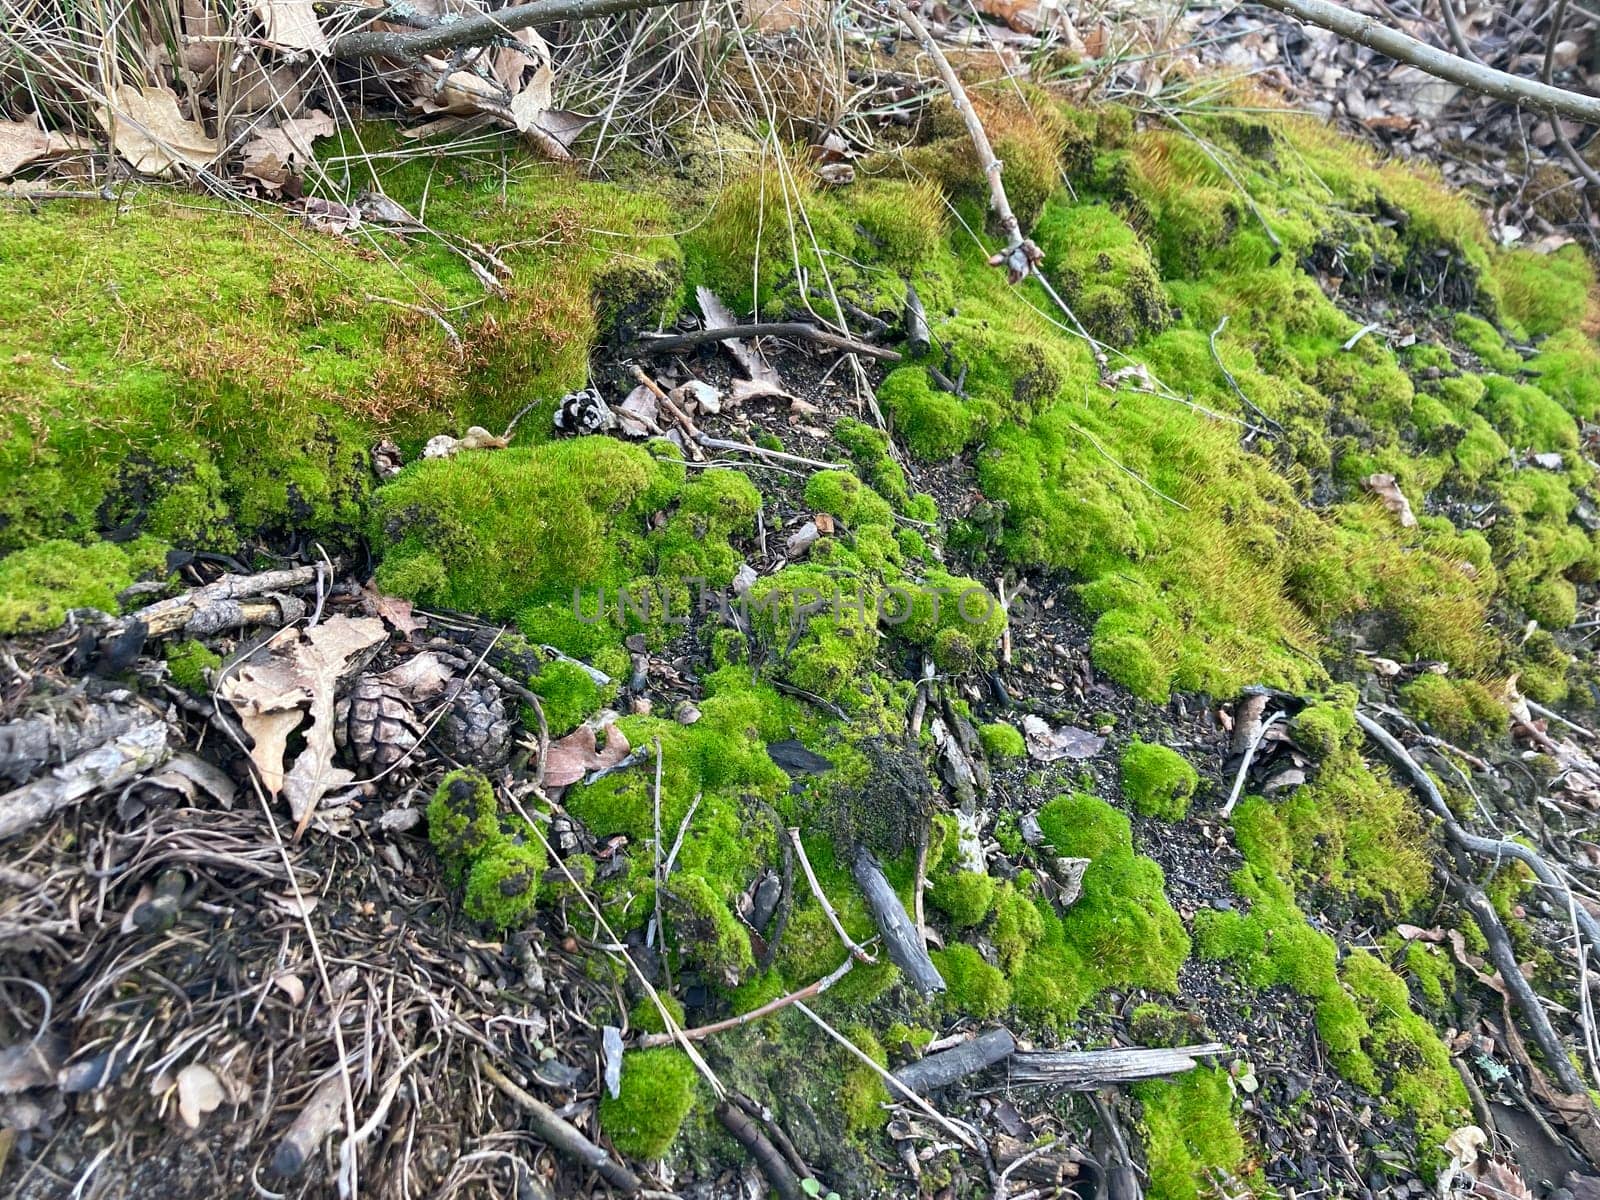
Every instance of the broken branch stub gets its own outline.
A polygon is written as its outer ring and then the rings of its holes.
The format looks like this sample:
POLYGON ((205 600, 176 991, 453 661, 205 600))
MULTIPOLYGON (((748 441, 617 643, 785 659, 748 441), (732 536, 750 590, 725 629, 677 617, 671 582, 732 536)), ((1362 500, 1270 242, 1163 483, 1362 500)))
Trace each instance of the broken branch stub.
POLYGON ((918 991, 925 995, 945 991, 946 984, 934 965, 916 927, 890 884, 875 856, 863 846, 856 851, 852 864, 852 873, 882 935, 890 958, 918 991))

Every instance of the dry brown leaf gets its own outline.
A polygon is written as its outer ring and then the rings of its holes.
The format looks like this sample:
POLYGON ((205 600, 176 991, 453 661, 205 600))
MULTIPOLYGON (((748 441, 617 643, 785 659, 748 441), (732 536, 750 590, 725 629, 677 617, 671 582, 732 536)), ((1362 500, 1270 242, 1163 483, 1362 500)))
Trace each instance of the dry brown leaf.
POLYGON ((322 54, 329 53, 329 42, 317 19, 312 0, 256 0, 252 8, 264 25, 266 42, 278 48, 322 54))
POLYGON ((1375 494, 1389 511, 1397 517, 1402 527, 1410 528, 1417 526, 1417 520, 1407 499, 1401 491, 1393 474, 1385 473, 1377 473, 1364 477, 1361 481, 1363 487, 1375 494))
POLYGON ((0 178, 7 178, 26 165, 52 155, 88 148, 91 144, 76 135, 66 135, 40 129, 34 123, 26 121, 0 121, 0 178))
POLYGON ((412 634, 425 627, 426 621, 413 616, 413 605, 411 601, 381 593, 376 588, 373 581, 369 581, 361 587, 366 611, 370 614, 379 617, 407 638, 412 634))
POLYGON ((184 1067, 178 1074, 176 1080, 179 1111, 184 1123, 191 1129, 199 1129, 202 1117, 220 1106, 224 1098, 221 1082, 210 1068, 202 1064, 195 1063, 184 1067))
POLYGON ((615 765, 628 755, 630 747, 625 735, 612 723, 605 727, 605 747, 597 750, 596 730, 586 724, 549 746, 544 765, 543 783, 548 787, 563 787, 579 781, 591 771, 615 765))
POLYGON ((314 110, 306 116, 283 121, 278 127, 258 128, 252 138, 243 148, 243 174, 279 189, 300 173, 303 167, 313 159, 312 143, 316 138, 331 136, 336 130, 335 122, 327 113, 314 110))
POLYGON ((1021 724, 1028 751, 1033 758, 1043 762, 1053 762, 1064 758, 1083 759, 1092 757, 1103 748, 1106 738, 1072 726, 1064 726, 1054 729, 1043 719, 1033 715, 1023 717, 1021 724))
POLYGON ((194 168, 206 167, 216 156, 219 147, 199 123, 183 118, 176 93, 168 87, 142 87, 122 82, 110 91, 111 106, 96 108, 96 118, 111 136, 115 150, 136 172, 162 177, 171 176, 179 163, 194 168))
POLYGON ((297 648, 297 662, 311 690, 310 712, 312 724, 307 734, 305 747, 284 779, 284 792, 299 830, 303 828, 327 791, 354 781, 353 772, 333 765, 335 751, 334 730, 335 687, 351 656, 387 638, 381 620, 345 617, 341 614, 305 632, 297 648))

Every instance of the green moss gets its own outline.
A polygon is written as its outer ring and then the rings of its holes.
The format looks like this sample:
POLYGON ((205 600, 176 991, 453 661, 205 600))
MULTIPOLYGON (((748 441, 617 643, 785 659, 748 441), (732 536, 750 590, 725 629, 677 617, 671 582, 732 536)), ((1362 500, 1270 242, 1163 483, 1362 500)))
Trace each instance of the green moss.
POLYGON ((589 673, 576 663, 563 660, 553 660, 544 664, 537 675, 530 682, 530 689, 540 696, 549 734, 558 737, 570 731, 600 709, 605 699, 605 694, 589 673))
POLYGON ((509 929, 525 922, 535 907, 546 862, 546 854, 542 843, 518 843, 502 840, 485 849, 474 861, 468 873, 463 907, 468 916, 498 929, 509 929))
POLYGON ((1291 721, 1290 728, 1297 744, 1317 758, 1326 758, 1353 741, 1357 728, 1355 717, 1357 694, 1354 688, 1344 685, 1333 690, 1326 698, 1307 705, 1291 721))
POLYGON ((1504 312, 1522 326, 1528 336, 1538 337, 1572 329, 1583 321, 1588 311, 1590 293, 1595 284, 1594 271, 1579 246, 1566 246, 1546 255, 1524 250, 1498 253, 1493 259, 1493 272, 1504 312))
POLYGON ((947 986, 944 1001, 948 1010, 982 1020, 999 1016, 1011 1003, 1011 986, 1000 969, 985 961, 975 948, 959 943, 932 953, 931 958, 947 986))
POLYGON ((957 929, 977 925, 987 917, 994 901, 996 882, 991 875, 972 871, 954 870, 942 873, 931 881, 927 893, 928 901, 945 914, 957 929))
POLYGON ((450 772, 444 777, 427 807, 427 819, 430 842, 443 861, 448 875, 456 881, 464 880, 474 861, 501 841, 498 803, 492 785, 480 772, 467 769, 450 772))
POLYGON ((972 416, 957 397, 935 386, 924 369, 912 365, 893 370, 878 387, 879 400, 891 420, 895 433, 915 457, 928 461, 946 460, 962 451, 974 434, 972 416))
POLYGON ((1484 684, 1472 679, 1425 672, 1400 689, 1401 704, 1409 714, 1431 727, 1442 737, 1459 743, 1476 744, 1504 735, 1508 727, 1508 710, 1484 684))
POLYGON ((222 657, 199 641, 190 639, 168 647, 166 658, 172 682, 176 685, 192 692, 204 692, 208 687, 207 672, 221 667, 222 657))
POLYGON ((664 911, 681 958, 698 966, 731 987, 755 964, 748 932, 702 876, 676 873, 665 889, 666 901, 664 911))
POLYGON ((1504 338, 1486 320, 1467 313, 1456 313, 1454 320, 1454 331, 1456 338, 1474 354, 1490 370, 1512 374, 1522 368, 1522 357, 1505 345, 1504 338))
POLYGON ((633 1006, 629 1013, 629 1023, 633 1029, 646 1033, 661 1033, 666 1031, 666 1024, 659 1009, 664 1006, 678 1027, 683 1028, 685 1024, 685 1012, 682 1004, 677 998, 659 991, 660 1008, 655 1000, 648 996, 641 997, 633 1006))
POLYGON ((693 1111, 696 1098, 695 1068, 683 1052, 673 1048, 628 1051, 624 1055, 618 1096, 602 1095, 599 1108, 601 1128, 619 1152, 633 1158, 652 1160, 662 1157, 673 1143, 685 1118, 693 1111))
POLYGON ((1200 1066, 1169 1081, 1148 1081, 1135 1084, 1132 1090, 1142 1109, 1149 1180, 1148 1195, 1154 1200, 1197 1200, 1212 1193, 1206 1183, 1220 1172, 1235 1179, 1242 1174, 1248 1151, 1233 1116, 1233 1092, 1226 1069, 1200 1066))
POLYGON ((1045 269, 1070 306, 1094 336, 1114 346, 1128 347, 1140 336, 1161 330, 1171 318, 1169 305, 1151 256, 1134 230, 1107 205, 1050 200, 1033 230, 1033 238, 1045 253, 1045 269))
POLYGON ((1538 373, 1537 385, 1579 419, 1592 419, 1600 409, 1600 350, 1586 333, 1576 327, 1555 331, 1543 342, 1528 365, 1538 373))
POLYGON ((1136 1006, 1128 1017, 1129 1033, 1136 1044, 1143 1046, 1178 1046, 1190 1044, 1201 1039, 1204 1031, 1204 1022, 1198 1015, 1155 1002, 1146 1002, 1136 1006))
MULTIPOLYGON (((847 1131, 857 1133, 881 1126, 889 1117, 885 1106, 889 1100, 888 1090, 879 1074, 851 1055, 844 1066, 839 1100, 847 1131)), ((888 1058, 882 1045, 870 1029, 860 1024, 852 1024, 841 1031, 850 1041, 880 1067, 888 1067, 888 1058)))
POLYGON ((1026 749, 1022 733, 1014 726, 1004 722, 994 722, 981 725, 978 730, 981 743, 987 756, 993 759, 1019 758, 1025 755, 1026 749))
POLYGON ((1198 773, 1180 754, 1163 745, 1145 743, 1135 738, 1121 757, 1121 780, 1124 795, 1141 815, 1157 817, 1170 821, 1181 820, 1187 813, 1189 802, 1199 781, 1198 773))
POLYGON ((1058 855, 1091 859, 1083 875, 1081 897, 1059 918, 1041 913, 1045 934, 1023 960, 1017 983, 1019 995, 1042 1003, 1057 1016, 1069 1019, 1083 999, 1104 987, 1119 986, 1175 991, 1178 968, 1188 956, 1190 945, 1179 918, 1165 897, 1162 870, 1153 860, 1134 853, 1128 818, 1095 797, 1080 794, 1053 799, 1038 814, 1043 833, 1058 855), (1037 997, 1025 992, 1020 976, 1063 968, 1069 962, 1078 975, 1051 988, 1039 978, 1028 980, 1037 997))
POLYGON ((132 584, 141 573, 157 573, 161 547, 146 539, 126 548, 104 541, 82 546, 66 540, 49 540, 0 558, 0 635, 49 630, 61 624, 70 608, 93 608, 116 615, 118 608, 117 594, 132 584))
POLYGON ((1405 945, 1404 966, 1415 981, 1424 999, 1433 1006, 1442 1009, 1448 1004, 1455 987, 1456 975, 1454 964, 1448 953, 1421 940, 1412 940, 1405 945))
POLYGON ((1044 923, 1036 904, 1026 892, 1032 886, 1030 878, 1025 874, 1015 883, 1008 881, 1001 884, 996 894, 993 909, 994 917, 990 932, 1002 970, 1015 974, 1025 954, 1043 938, 1045 931, 1044 923))

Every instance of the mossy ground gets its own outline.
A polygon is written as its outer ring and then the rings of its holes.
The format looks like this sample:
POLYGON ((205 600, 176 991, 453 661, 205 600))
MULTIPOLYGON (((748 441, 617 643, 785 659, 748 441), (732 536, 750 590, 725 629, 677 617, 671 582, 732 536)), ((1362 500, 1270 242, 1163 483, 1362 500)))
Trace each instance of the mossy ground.
MULTIPOLYGON (((694 724, 638 713, 619 721, 632 745, 662 744, 661 827, 676 830, 700 797, 660 900, 674 967, 702 980, 714 1012, 744 1011, 836 970, 845 954, 824 911, 802 888, 769 966, 737 907, 792 825, 850 937, 875 932, 841 851, 866 840, 909 903, 918 808, 885 770, 884 742, 904 738, 913 662, 958 681, 993 666, 1004 613, 969 619, 950 601, 1004 570, 1062 583, 1089 615, 1096 671, 1147 702, 1262 684, 1316 697, 1290 728, 1317 765, 1311 782, 1277 801, 1247 798, 1235 812, 1240 911, 1199 913, 1193 947, 1257 987, 1284 984, 1312 1004, 1333 1064, 1438 1137, 1462 1107, 1458 1080, 1409 992, 1438 1007, 1451 983, 1430 957, 1345 954, 1305 914, 1324 899, 1392 924, 1429 898, 1428 829, 1408 795, 1363 760, 1349 690, 1330 685, 1338 638, 1357 625, 1371 652, 1446 663, 1401 691, 1406 708, 1448 738, 1494 736, 1496 687, 1517 672, 1537 695, 1565 694, 1568 661, 1555 638, 1600 572, 1600 546, 1577 518, 1591 476, 1576 424, 1600 410, 1600 354, 1580 326, 1593 316, 1593 272, 1578 253, 1539 256, 1494 248, 1469 202, 1306 121, 1286 116, 1190 117, 1239 182, 1188 137, 1111 110, 1079 112, 1028 88, 1025 103, 984 96, 1016 207, 1034 230, 1064 297, 1125 373, 1111 379, 1034 285, 1006 286, 968 230, 985 227, 969 147, 943 107, 901 153, 865 159, 852 188, 823 191, 800 160, 739 176, 710 200, 643 180, 601 185, 515 157, 379 157, 382 188, 445 236, 293 234, 218 202, 147 195, 126 212, 62 205, 6 216, 0 353, 12 366, 0 396, 0 633, 49 628, 71 607, 115 608, 119 589, 164 572, 166 548, 228 550, 289 533, 374 547, 383 590, 497 619, 621 679, 631 631, 659 650, 673 635, 637 602, 687 606, 693 581, 724 587, 753 548, 769 482, 737 470, 690 470, 671 446, 548 437, 555 397, 586 381, 596 339, 669 317, 703 283, 743 314, 841 305, 894 313, 913 282, 928 311, 933 347, 886 374, 878 395, 911 469, 891 456, 887 434, 847 417, 832 428, 843 470, 811 474, 802 499, 837 530, 755 587, 749 633, 715 638, 694 724), (378 488, 365 457, 380 434, 414 454, 430 434, 503 424, 531 400, 512 449, 419 462, 378 488), (1433 335, 1406 351, 1358 333, 1366 296, 1411 304, 1433 335), (811 597, 915 585, 905 621, 807 607, 811 597), (764 746, 797 739, 835 765, 821 776, 790 778, 764 746), (971 502, 946 513, 916 485, 950 463, 971 502), (1363 481, 1391 473, 1420 519, 1404 528, 1363 481), (472 272, 466 238, 512 268, 496 296, 472 272), (773 683, 818 695, 851 716, 839 724, 773 683), (803 240, 778 213, 806 207, 803 240)), ((1004 881, 960 867, 944 822, 930 858, 928 907, 947 944, 935 957, 949 991, 901 1023, 1001 1017, 1042 1033, 1063 1031, 1106 989, 1172 993, 1192 944, 1158 864, 1137 851, 1128 818, 1103 797, 1029 781, 1048 851, 1089 860, 1079 901, 1060 911, 1032 868, 1004 881)), ((546 857, 476 778, 451 776, 428 808, 429 833, 470 918, 505 929, 530 919, 546 857)), ((1197 1173, 1247 1169, 1224 1075, 1141 1088, 1153 1195, 1188 1196, 1197 1173)), ((597 838, 623 834, 634 851, 595 888, 619 936, 655 912, 651 784, 627 770, 570 792, 563 804, 597 838)), ((702 1134, 692 1067, 674 1050, 627 1057, 621 1098, 601 1101, 601 1126, 622 1151, 646 1158, 702 1134)), ((859 964, 818 1002, 878 1062, 910 1037, 879 1034, 897 971, 859 964)), ((1136 744, 1123 762, 1123 796, 1138 812, 1182 821, 1198 777, 1163 746, 1136 744)), ((830 1100, 851 1136, 868 1136, 882 1115, 877 1077, 841 1055, 810 1079, 806 1102, 830 1100)), ((555 662, 531 678, 555 735, 576 726, 617 692, 555 662)), ((1027 751, 1013 725, 990 722, 977 735, 993 766, 1027 751)), ((170 647, 173 678, 193 687, 205 659, 170 647)), ((1014 820, 993 830, 1006 854, 1028 855, 1014 820)), ((815 1035, 783 1018, 789 1063, 815 1035)))

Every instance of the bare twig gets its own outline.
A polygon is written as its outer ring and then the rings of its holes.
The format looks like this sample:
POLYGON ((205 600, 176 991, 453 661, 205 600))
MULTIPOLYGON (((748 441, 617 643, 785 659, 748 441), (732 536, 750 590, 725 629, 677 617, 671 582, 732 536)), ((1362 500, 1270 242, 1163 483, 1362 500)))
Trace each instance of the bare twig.
POLYGON ((537 1135, 553 1148, 601 1175, 608 1184, 630 1194, 639 1192, 642 1187, 639 1177, 586 1137, 548 1105, 532 1096, 509 1079, 485 1058, 480 1055, 478 1062, 479 1069, 490 1082, 524 1111, 537 1135))
POLYGON ((877 959, 851 938, 844 928, 835 910, 818 882, 805 851, 798 828, 789 828, 788 833, 810 888, 841 941, 855 960, 867 964, 875 964, 877 959))
POLYGON ((1043 258, 1043 252, 1029 239, 1025 238, 1007 197, 1001 177, 1003 165, 996 156, 986 133, 957 74, 929 29, 903 0, 888 0, 888 7, 916 38, 924 52, 932 59, 957 111, 964 123, 976 150, 980 168, 987 181, 990 194, 990 206, 998 217, 1002 232, 1007 239, 1005 247, 990 258, 991 265, 1004 267, 1011 282, 1018 282, 1032 273, 1043 258))
POLYGON ((839 968, 803 988, 775 999, 753 1010, 707 1025, 672 1033, 651 1033, 642 1036, 637 1044, 643 1049, 676 1044, 680 1038, 690 1040, 701 1040, 718 1033, 753 1023, 798 1002, 820 995, 849 973, 857 959, 848 955, 839 968))
POLYGON ((334 58, 345 60, 379 57, 411 60, 433 52, 453 47, 492 43, 517 30, 600 17, 664 6, 673 0, 536 0, 536 2, 469 16, 421 29, 382 31, 364 30, 346 34, 332 41, 331 52, 334 58))
POLYGON ((1428 45, 1371 18, 1325 0, 1259 0, 1265 6, 1327 30, 1469 90, 1551 114, 1558 114, 1592 125, 1600 125, 1600 98, 1586 96, 1533 79, 1516 76, 1428 45))
POLYGON ((1265 720, 1255 732, 1246 749, 1226 803, 1219 812, 1220 816, 1225 818, 1229 816, 1240 798, 1248 770, 1259 747, 1269 727, 1283 718, 1283 712, 1277 712, 1265 720))
POLYGON ((699 446, 711 449, 756 455, 765 458, 792 463, 821 470, 846 470, 850 469, 846 464, 830 463, 747 444, 711 437, 700 432, 695 439, 699 446))
POLYGON ((1242 403, 1261 420, 1281 432, 1283 427, 1251 401, 1221 358, 1217 345, 1217 338, 1227 326, 1229 317, 1224 313, 1216 328, 1210 333, 1208 341, 1212 357, 1219 370, 1242 403))

